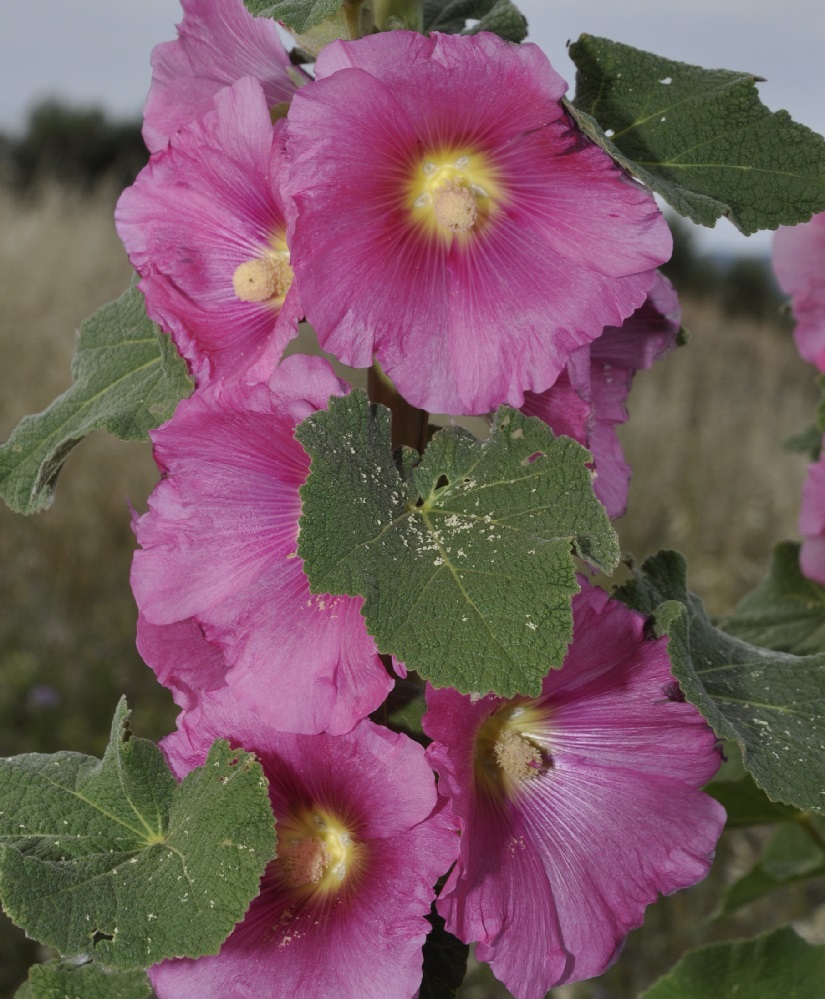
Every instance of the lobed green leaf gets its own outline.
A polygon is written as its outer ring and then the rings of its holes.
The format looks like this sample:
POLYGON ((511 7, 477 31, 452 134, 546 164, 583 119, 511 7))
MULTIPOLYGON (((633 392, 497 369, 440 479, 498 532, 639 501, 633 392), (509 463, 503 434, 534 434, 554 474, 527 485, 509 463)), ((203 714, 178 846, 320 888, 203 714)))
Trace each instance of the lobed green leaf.
POLYGON ((825 946, 813 946, 806 943, 791 928, 784 928, 753 939, 711 944, 685 955, 670 972, 642 994, 641 999, 726 999, 733 996, 750 999, 808 999, 820 995, 825 977, 825 946))
POLYGON ((720 738, 733 740, 741 749, 744 766, 771 799, 803 809, 825 811, 825 740, 822 735, 825 706, 825 654, 797 656, 750 645, 712 626, 699 598, 687 592, 685 560, 677 552, 662 552, 646 560, 633 581, 617 589, 616 596, 638 611, 654 617, 657 632, 669 635, 668 649, 674 674, 687 698, 697 707, 720 738))
POLYGON ((756 589, 742 599, 732 614, 722 619, 719 624, 725 631, 753 644, 798 655, 825 653, 825 587, 809 579, 802 574, 799 563, 800 544, 796 542, 785 541, 778 544, 774 549, 767 577, 756 589))
POLYGON ((192 391, 185 364, 171 343, 147 317, 142 294, 133 286, 119 299, 104 306, 81 324, 72 367, 73 385, 40 414, 25 417, 4 444, 0 445, 0 495, 13 511, 29 514, 48 507, 52 502, 56 480, 70 451, 92 431, 103 428, 123 440, 143 440, 150 430, 171 417, 178 402, 192 391))
POLYGON ((93 962, 79 965, 68 964, 61 961, 51 961, 45 964, 32 966, 28 981, 17 994, 15 999, 147 999, 153 992, 145 972, 140 970, 123 972, 104 967, 93 962))
POLYGON ((254 16, 271 18, 282 22, 289 28, 301 33, 320 23, 340 10, 343 5, 343 0, 244 0, 245 6, 254 16))
POLYGON ((30 936, 68 956, 91 954, 103 963, 124 970, 147 967, 166 958, 216 953, 259 889, 260 878, 274 851, 274 824, 264 775, 254 756, 216 741, 203 767, 194 770, 178 785, 157 745, 130 735, 125 701, 121 700, 113 720, 111 740, 101 761, 78 753, 31 754, 0 760, 0 897, 10 918, 30 936))
POLYGON ((576 97, 568 109, 584 132, 622 165, 682 214, 701 224, 711 226, 724 215, 746 235, 761 229, 796 224, 825 209, 825 138, 792 120, 786 111, 771 112, 759 99, 755 84, 760 79, 750 74, 723 70, 710 70, 664 58, 602 38, 584 35, 569 47, 576 68, 576 97))
POLYGON ((481 31, 492 32, 509 41, 520 42, 527 36, 527 23, 526 19, 511 0, 424 0, 424 28, 426 32, 437 31, 448 33, 473 35, 481 31), (465 26, 468 19, 479 22, 470 28, 465 26))
POLYGON ((569 438, 555 437, 544 423, 502 406, 487 441, 482 442, 457 426, 436 433, 422 458, 408 450, 392 457, 389 410, 371 405, 362 392, 330 400, 329 409, 309 416, 295 432, 313 460, 303 490, 298 550, 313 592, 363 596, 366 624, 382 652, 391 653, 437 685, 450 685, 466 692, 492 690, 504 696, 537 694, 549 669, 561 667, 572 632, 571 597, 578 589, 571 549, 597 567, 609 572, 618 562, 618 540, 593 491, 588 452, 569 438))

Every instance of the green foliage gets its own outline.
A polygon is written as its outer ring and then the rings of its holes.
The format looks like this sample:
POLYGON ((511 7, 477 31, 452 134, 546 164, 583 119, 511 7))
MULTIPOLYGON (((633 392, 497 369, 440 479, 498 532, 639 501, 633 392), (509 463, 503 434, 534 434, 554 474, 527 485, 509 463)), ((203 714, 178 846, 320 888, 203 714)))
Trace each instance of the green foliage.
POLYGON ((25 417, 0 449, 0 495, 13 511, 30 514, 51 505, 57 477, 70 451, 93 430, 104 429, 124 440, 144 440, 150 430, 171 417, 178 402, 192 391, 185 364, 167 337, 147 318, 142 294, 133 286, 116 301, 105 305, 81 324, 72 367, 73 385, 40 414, 25 417))
POLYGON ((437 31, 456 34, 475 34, 481 31, 492 32, 507 40, 514 42, 521 42, 527 36, 527 20, 510 0, 424 0, 424 27, 426 32, 437 31), (480 22, 469 29, 465 26, 468 19, 480 22))
POLYGON ((796 224, 825 209, 825 139, 791 119, 785 111, 771 112, 760 102, 755 85, 757 78, 745 73, 705 69, 664 58, 602 38, 584 35, 569 48, 577 67, 576 96, 569 109, 584 131, 616 160, 667 201, 679 213, 710 227, 723 215, 747 235, 759 229, 796 224))
POLYGON ((145 973, 141 970, 121 972, 106 968, 94 963, 78 965, 68 964, 58 961, 54 961, 41 965, 36 965, 30 969, 28 982, 17 992, 15 999, 95 999, 147 999, 152 993, 151 986, 145 973))
POLYGON ((715 781, 704 789, 725 807, 727 815, 726 828, 746 827, 754 825, 798 821, 800 814, 798 810, 782 803, 771 801, 757 785, 748 774, 738 781, 715 781))
POLYGON ((428 919, 433 926, 426 939, 423 950, 423 978, 417 999, 455 999, 466 973, 469 946, 462 943, 445 929, 445 922, 433 907, 428 919))
POLYGON ((30 935, 67 956, 92 954, 105 964, 124 970, 143 968, 167 958, 215 953, 258 891, 261 874, 274 853, 274 826, 264 774, 253 756, 217 740, 202 768, 196 768, 178 785, 157 745, 130 735, 127 708, 122 699, 113 719, 111 741, 101 761, 78 753, 29 754, 0 761, 0 897, 9 916, 30 935))
POLYGON ((732 614, 722 620, 719 625, 726 631, 752 644, 800 655, 825 653, 825 588, 802 574, 799 564, 800 545, 796 542, 783 541, 774 548, 767 578, 740 602, 732 614))
POLYGON ((641 999, 725 999, 732 997, 743 999, 809 999, 821 995, 825 974, 825 946, 810 946, 788 927, 772 933, 749 940, 711 944, 686 955, 671 972, 642 994, 641 999))
POLYGON ((684 558, 676 552, 662 552, 646 560, 633 581, 616 590, 616 595, 638 611, 654 616, 657 633, 669 635, 668 649, 674 674, 687 698, 698 708, 720 738, 733 740, 741 749, 744 766, 770 798, 803 809, 825 810, 825 749, 822 738, 822 721, 825 698, 825 654, 800 657, 752 646, 713 627, 700 600, 687 591, 684 558))
POLYGON ((449 685, 465 692, 492 690, 505 696, 538 693, 547 670, 560 667, 572 634, 571 598, 577 587, 571 549, 605 572, 618 563, 617 539, 603 509, 593 494, 588 452, 567 437, 555 438, 545 423, 504 407, 498 411, 490 438, 482 443, 462 428, 450 427, 435 434, 422 460, 411 450, 402 451, 396 467, 391 448, 389 410, 370 405, 363 392, 331 399, 329 409, 309 416, 295 432, 313 461, 303 490, 298 550, 314 593, 363 595, 366 624, 382 652, 391 653, 437 685, 449 685))
POLYGON ((295 31, 302 32, 320 23, 340 10, 344 0, 243 0, 247 8, 254 16, 271 18, 282 22, 289 28, 295 31))
MULTIPOLYGON (((754 867, 727 887, 712 915, 712 919, 720 919, 787 886, 802 883, 825 874, 825 854, 802 824, 786 824, 777 829, 767 844, 760 859, 754 867)), ((819 837, 821 827, 813 826, 814 819, 806 816, 805 821, 811 824, 815 835, 819 837)))

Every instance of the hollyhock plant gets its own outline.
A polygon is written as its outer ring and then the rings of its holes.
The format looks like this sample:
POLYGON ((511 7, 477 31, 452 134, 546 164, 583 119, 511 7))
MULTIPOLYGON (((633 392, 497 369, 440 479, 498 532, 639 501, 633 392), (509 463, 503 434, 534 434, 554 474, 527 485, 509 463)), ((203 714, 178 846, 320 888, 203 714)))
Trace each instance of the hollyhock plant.
POLYGON ((693 884, 706 875, 725 819, 723 807, 699 790, 719 768, 720 756, 713 733, 693 706, 684 701, 670 671, 665 639, 652 640, 644 634, 644 619, 581 579, 582 590, 574 600, 574 639, 562 669, 546 676, 540 698, 506 700, 495 695, 465 696, 451 689, 428 690, 424 729, 434 740, 427 752, 461 827, 461 853, 437 904, 449 930, 466 942, 477 941, 476 951, 518 999, 541 999, 552 986, 601 974, 614 961, 628 932, 641 923, 645 907, 658 897, 693 884))
POLYGON ((212 740, 221 737, 258 755, 267 778, 278 837, 278 857, 266 868, 259 895, 216 956, 162 962, 148 972, 159 999, 225 999, 230 996, 281 999, 286 996, 310 996, 314 999, 411 999, 422 978, 422 950, 435 883, 455 859, 459 843, 451 816, 438 796, 422 747, 407 737, 363 720, 346 736, 284 734, 254 715, 232 706, 218 710, 208 701, 199 711, 183 719, 178 731, 161 742, 171 768, 179 778, 203 763, 212 740))
POLYGON ((574 350, 598 337, 606 325, 619 325, 644 301, 657 267, 671 255, 671 236, 650 194, 629 178, 576 128, 560 103, 567 86, 536 45, 513 45, 491 34, 423 36, 400 30, 325 46, 316 63, 316 82, 297 92, 288 115, 286 195, 293 264, 307 314, 324 348, 349 365, 368 366, 375 356, 407 401, 428 411, 480 414, 504 402, 521 406, 524 390, 542 391, 554 382, 574 350))
POLYGON ((799 530, 803 538, 800 554, 800 567, 807 577, 825 586, 825 455, 821 455, 818 462, 809 465, 803 488, 799 522, 799 530))
POLYGON ((287 342, 295 335, 302 310, 292 278, 279 180, 283 162, 283 121, 272 125, 261 85, 248 77, 216 94, 213 110, 179 131, 164 150, 153 156, 132 187, 123 192, 116 210, 116 225, 132 264, 140 274, 148 314, 172 336, 200 385, 217 379, 265 380, 273 370, 287 342))
POLYGON ((382 703, 392 685, 360 616, 361 598, 312 595, 296 550, 300 509, 299 489, 308 474, 309 458, 293 436, 295 424, 347 390, 324 360, 296 355, 283 361, 268 384, 207 389, 180 404, 172 420, 153 433, 154 454, 164 476, 149 499, 149 510, 134 525, 142 550, 135 553, 131 582, 142 617, 145 648, 152 666, 185 707, 192 708, 198 674, 177 652, 177 639, 195 649, 197 660, 204 663, 200 693, 218 688, 223 655, 226 693, 245 709, 260 712, 275 726, 290 732, 344 732, 382 703), (147 627, 178 625, 173 642, 147 627))
POLYGON ((144 110, 143 137, 151 153, 165 147, 170 138, 185 124, 198 120, 211 109, 213 98, 219 91, 245 77, 252 77, 261 83, 267 104, 271 108, 290 101, 298 85, 309 80, 305 73, 292 65, 273 20, 252 17, 241 0, 181 0, 184 16, 177 29, 178 39, 154 46, 151 58, 153 76, 144 110))
POLYGON ((570 436, 591 451, 595 473, 594 490, 612 520, 625 513, 631 469, 625 460, 615 427, 628 419, 626 400, 636 371, 650 366, 674 346, 680 326, 681 312, 675 291, 665 277, 658 273, 645 303, 620 327, 608 327, 593 343, 575 351, 554 384, 543 393, 526 392, 522 411, 545 421, 556 434, 570 436))
POLYGON ((809 222, 791 227, 778 227, 773 240, 773 267, 781 288, 791 296, 791 307, 796 322, 794 337, 801 356, 815 365, 819 371, 825 371, 825 213, 814 216, 809 222))

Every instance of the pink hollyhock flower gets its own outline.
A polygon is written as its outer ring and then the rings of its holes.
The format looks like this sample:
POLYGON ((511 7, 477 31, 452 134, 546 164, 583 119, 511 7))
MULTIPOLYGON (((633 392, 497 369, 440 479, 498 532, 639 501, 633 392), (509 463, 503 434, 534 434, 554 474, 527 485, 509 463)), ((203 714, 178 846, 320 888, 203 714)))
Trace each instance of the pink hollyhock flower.
POLYGON ((800 554, 800 567, 805 576, 825 586, 825 452, 817 462, 808 466, 806 479, 803 485, 802 500, 799 522, 799 530, 803 538, 800 554))
POLYGON ((577 129, 560 103, 567 86, 535 45, 513 45, 485 32, 471 37, 394 31, 325 46, 316 63, 316 82, 296 93, 288 116, 286 195, 293 263, 307 314, 323 347, 350 365, 369 366, 374 355, 408 401, 424 409, 450 413, 481 413, 503 402, 519 407, 525 390, 542 391, 554 382, 574 350, 598 337, 605 325, 618 325, 642 303, 653 279, 653 269, 670 257, 672 237, 652 198, 577 129))
POLYGON ((817 366, 818 371, 825 371, 825 213, 813 216, 809 222, 792 227, 778 227, 773 240, 773 267, 781 288, 791 296, 791 304, 796 323, 794 337, 801 357, 817 366))
POLYGON ((671 674, 665 640, 650 640, 644 635, 644 619, 582 580, 582 591, 573 599, 574 639, 562 669, 547 675, 540 698, 469 697, 449 689, 429 690, 424 729, 434 740, 427 753, 461 826, 460 855, 437 904, 449 930, 465 941, 477 941, 476 952, 518 999, 541 999, 552 986, 599 975, 614 961, 628 932, 641 923, 646 905, 706 876, 725 815, 721 805, 699 790, 716 772, 721 760, 713 733, 693 706, 682 700, 671 674))
POLYGON ((681 314, 677 296, 667 279, 658 273, 645 303, 620 327, 607 327, 598 339, 574 352, 554 384, 543 393, 526 392, 522 412, 543 419, 556 434, 572 437, 591 451, 596 475, 593 488, 612 520, 625 513, 631 469, 626 463, 615 428, 629 419, 625 403, 636 371, 650 366, 674 346, 680 326, 681 314))
POLYGON ((241 0, 181 0, 184 16, 177 29, 178 39, 155 46, 151 58, 153 76, 144 111, 143 137, 151 153, 162 149, 179 128, 202 117, 212 106, 212 99, 219 91, 245 77, 253 77, 261 83, 268 108, 291 101, 297 85, 308 80, 305 74, 293 66, 279 36, 275 22, 270 19, 252 17, 241 0))
POLYGON ((261 892, 216 956, 162 962, 148 971, 159 999, 281 999, 294 996, 316 999, 410 999, 422 979, 422 947, 429 925, 425 918, 434 898, 434 884, 455 859, 458 841, 451 818, 437 797, 434 779, 418 743, 363 720, 347 735, 286 735, 245 711, 228 707, 190 715, 161 745, 178 778, 204 762, 212 741, 219 736, 258 755, 267 777, 278 836, 278 858, 270 864, 261 882, 261 892))
POLYGON ((242 710, 257 711, 280 730, 295 732, 344 732, 382 703, 392 685, 360 616, 361 598, 312 595, 296 551, 300 505, 299 490, 309 471, 309 457, 292 435, 297 422, 347 390, 324 360, 296 355, 283 361, 268 384, 207 389, 182 402, 171 421, 152 433, 155 455, 163 477, 149 500, 149 512, 137 520, 136 533, 143 550, 135 553, 131 581, 144 622, 142 649, 157 673, 186 709, 205 691, 225 690, 242 710), (198 670, 175 650, 179 640, 203 663, 203 680, 198 682, 198 670), (170 641, 147 626, 178 626, 170 641))
POLYGON ((177 133, 167 149, 157 153, 119 200, 115 215, 118 232, 138 273, 149 316, 169 332, 199 382, 244 377, 253 380, 266 380, 295 332, 303 311, 292 278, 279 180, 283 158, 283 122, 272 125, 260 83, 248 78, 218 93, 212 111, 177 133))

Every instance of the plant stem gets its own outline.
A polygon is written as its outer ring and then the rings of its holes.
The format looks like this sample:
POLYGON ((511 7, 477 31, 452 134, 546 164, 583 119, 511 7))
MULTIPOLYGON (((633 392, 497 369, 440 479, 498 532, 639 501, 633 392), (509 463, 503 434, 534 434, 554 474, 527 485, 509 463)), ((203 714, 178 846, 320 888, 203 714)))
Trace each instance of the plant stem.
POLYGON ((406 444, 423 454, 427 441, 428 413, 407 403, 396 390, 392 382, 375 362, 368 372, 368 394, 371 402, 379 403, 388 407, 392 414, 392 445, 393 449, 406 444))

